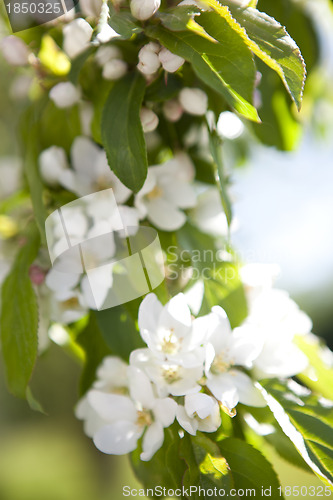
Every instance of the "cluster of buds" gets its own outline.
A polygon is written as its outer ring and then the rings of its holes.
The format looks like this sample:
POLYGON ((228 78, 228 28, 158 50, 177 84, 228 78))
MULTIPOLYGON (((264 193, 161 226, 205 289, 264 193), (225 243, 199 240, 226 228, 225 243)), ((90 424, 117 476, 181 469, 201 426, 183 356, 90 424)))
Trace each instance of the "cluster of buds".
POLYGON ((140 72, 148 76, 154 75, 159 69, 162 66, 164 70, 170 73, 174 73, 176 71, 184 64, 185 60, 182 58, 174 54, 167 49, 154 42, 149 42, 148 44, 144 45, 141 49, 139 53, 139 62, 137 66, 140 72))

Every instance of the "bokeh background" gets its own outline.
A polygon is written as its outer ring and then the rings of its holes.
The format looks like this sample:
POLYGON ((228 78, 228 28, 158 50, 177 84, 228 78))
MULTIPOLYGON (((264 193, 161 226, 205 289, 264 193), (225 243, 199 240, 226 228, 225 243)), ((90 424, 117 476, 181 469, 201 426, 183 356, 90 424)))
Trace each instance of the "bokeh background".
MULTIPOLYGON (((221 123, 220 131, 225 141, 225 154, 233 182, 232 193, 237 224, 232 239, 243 261, 277 263, 281 268, 278 285, 288 290, 292 296, 313 319, 315 333, 324 337, 333 348, 333 88, 333 22, 326 1, 316 0, 311 2, 313 18, 320 32, 321 46, 319 63, 308 80, 303 108, 299 119, 303 126, 303 131, 293 123, 285 123, 284 130, 287 137, 292 137, 297 147, 294 152, 281 152, 272 147, 259 145, 251 132, 234 116, 225 115, 221 123)), ((56 344, 52 343, 41 357, 32 381, 33 392, 44 405, 47 415, 32 412, 24 402, 16 399, 7 393, 0 359, 0 500, 121 500, 123 485, 139 486, 134 477, 127 459, 102 455, 83 433, 81 423, 75 419, 73 411, 78 395, 78 383, 81 366, 56 344)), ((24 106, 24 96, 29 83, 27 74, 10 69, 0 56, 0 197, 4 198, 10 186, 7 172, 20 169, 17 136, 18 117, 24 106)), ((319 480, 287 464, 267 449, 284 485, 318 485, 319 480)), ((0 26, 0 38, 10 32, 3 22, 0 26)))

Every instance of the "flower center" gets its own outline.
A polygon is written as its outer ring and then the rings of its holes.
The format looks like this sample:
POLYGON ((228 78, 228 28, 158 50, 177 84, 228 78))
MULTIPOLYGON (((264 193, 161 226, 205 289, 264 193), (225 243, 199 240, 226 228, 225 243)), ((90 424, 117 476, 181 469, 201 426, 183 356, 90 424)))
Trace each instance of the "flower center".
POLYGON ((112 188, 112 186, 109 179, 105 175, 101 175, 95 180, 94 185, 94 187, 96 191, 100 191, 105 189, 108 188, 112 188))
POLYGON ((163 193, 163 191, 159 186, 155 186, 152 191, 147 194, 146 197, 149 199, 147 200, 152 200, 161 197, 163 193))
POLYGON ((137 425, 142 426, 150 426, 153 422, 152 416, 150 411, 145 410, 138 410, 137 413, 137 422, 136 420, 137 425))
POLYGON ((180 343, 178 339, 174 333, 173 334, 174 330, 172 328, 170 331, 165 334, 161 343, 161 351, 167 354, 174 354, 179 351, 180 343))
POLYGON ((233 364, 233 360, 228 360, 228 359, 225 352, 223 350, 220 354, 215 357, 213 362, 211 366, 211 372, 214 374, 219 374, 228 371, 233 364))
POLYGON ((168 384, 171 384, 181 379, 180 372, 180 368, 177 364, 172 366, 165 366, 162 368, 163 372, 163 376, 165 380, 168 384))
POLYGON ((79 305, 79 301, 77 297, 72 297, 63 302, 63 307, 68 308, 74 308, 78 306, 79 305))

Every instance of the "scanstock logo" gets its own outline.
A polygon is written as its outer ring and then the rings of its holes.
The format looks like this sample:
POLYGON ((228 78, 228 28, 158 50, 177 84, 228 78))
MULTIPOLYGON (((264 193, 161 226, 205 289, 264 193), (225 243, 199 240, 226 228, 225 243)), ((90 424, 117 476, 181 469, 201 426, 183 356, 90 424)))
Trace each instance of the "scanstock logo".
POLYGON ((40 25, 53 20, 65 14, 75 8, 79 1, 80 0, 4 0, 5 6, 11 27, 14 33, 40 25))
POLYGON ((165 278, 164 258, 157 231, 151 227, 139 225, 132 215, 133 209, 126 206, 118 206, 112 188, 110 188, 75 200, 61 207, 49 215, 45 222, 46 236, 50 259, 53 267, 53 278, 57 284, 56 288, 63 298, 70 296, 70 292, 76 287, 80 288, 90 308, 100 310, 111 308, 143 296, 157 288, 165 278))

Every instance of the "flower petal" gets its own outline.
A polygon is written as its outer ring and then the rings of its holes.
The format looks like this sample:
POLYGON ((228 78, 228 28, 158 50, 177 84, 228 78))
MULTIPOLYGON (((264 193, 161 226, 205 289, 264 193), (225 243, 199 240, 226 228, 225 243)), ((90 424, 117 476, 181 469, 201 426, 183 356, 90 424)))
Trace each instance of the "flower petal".
POLYGON ((115 422, 112 424, 105 426, 98 430, 94 436, 94 443, 97 448, 104 453, 118 455, 126 454, 136 449, 138 440, 142 434, 142 429, 140 429, 132 422, 124 420, 115 422))
POLYGON ((158 422, 154 422, 147 430, 144 435, 143 439, 142 444, 143 451, 140 456, 141 460, 145 461, 149 461, 160 447, 162 446, 164 439, 164 432, 162 424, 158 422))
POLYGON ((153 410, 156 420, 160 422, 165 427, 169 427, 173 422, 176 416, 177 404, 173 399, 169 398, 164 398, 162 399, 157 399, 153 408, 153 410))

